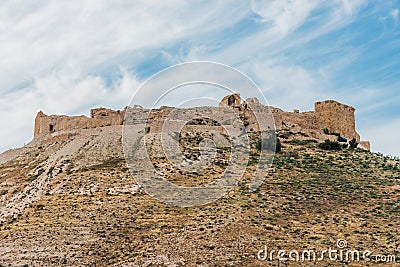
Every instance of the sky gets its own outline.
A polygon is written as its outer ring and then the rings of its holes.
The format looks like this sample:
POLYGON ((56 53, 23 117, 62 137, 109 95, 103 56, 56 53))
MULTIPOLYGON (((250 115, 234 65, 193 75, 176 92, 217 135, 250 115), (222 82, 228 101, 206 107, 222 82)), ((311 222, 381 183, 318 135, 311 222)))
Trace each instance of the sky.
POLYGON ((121 0, 43 1, 3 0, 0 4, 0 118, 2 122, 0 132, 0 151, 21 146, 32 140, 34 119, 39 109, 47 114, 88 115, 90 108, 102 106, 119 110, 129 104, 134 92, 148 78, 167 67, 180 63, 195 61, 214 61, 234 67, 252 79, 262 91, 270 105, 290 111, 297 108, 302 111, 313 110, 315 101, 331 99, 356 107, 356 125, 362 140, 370 140, 374 151, 389 155, 400 156, 400 108, 400 29, 399 20, 400 0, 371 1, 361 0, 239 0, 203 1, 163 0, 141 1, 121 0))

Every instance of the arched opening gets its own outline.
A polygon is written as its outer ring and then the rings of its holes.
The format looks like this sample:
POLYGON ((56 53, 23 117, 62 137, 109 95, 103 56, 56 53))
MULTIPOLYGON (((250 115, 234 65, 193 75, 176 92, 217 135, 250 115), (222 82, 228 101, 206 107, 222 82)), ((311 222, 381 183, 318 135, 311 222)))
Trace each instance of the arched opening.
POLYGON ((229 96, 228 101, 228 106, 231 106, 237 103, 235 103, 236 101, 236 99, 234 95, 230 95, 232 96, 229 96))

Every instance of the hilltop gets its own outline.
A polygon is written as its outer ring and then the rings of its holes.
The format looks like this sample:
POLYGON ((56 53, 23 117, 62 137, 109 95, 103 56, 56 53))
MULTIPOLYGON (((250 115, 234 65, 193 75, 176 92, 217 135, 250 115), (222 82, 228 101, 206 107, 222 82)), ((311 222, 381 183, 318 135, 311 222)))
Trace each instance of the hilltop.
MULTIPOLYGON (((144 125, 143 114, 152 114, 150 124, 144 130, 146 135, 155 136, 159 135, 162 119, 172 111, 166 106, 152 112, 137 106, 116 111, 101 108, 92 110, 91 117, 49 116, 40 111, 35 121, 35 139, 24 147, 0 154, 0 265, 27 266, 265 266, 277 266, 277 262, 263 262, 256 259, 257 252, 266 245, 276 249, 333 248, 337 239, 346 239, 351 248, 363 248, 400 257, 399 221, 400 161, 370 152, 368 142, 362 142, 355 128, 354 108, 331 100, 316 103, 314 112, 286 112, 276 108, 263 106, 255 99, 240 100, 240 95, 231 95, 221 100, 221 105, 227 105, 237 112, 246 127, 246 132, 255 134, 263 129, 257 128, 252 113, 269 108, 276 125, 276 135, 281 145, 264 183, 255 192, 249 191, 248 184, 256 167, 260 149, 256 141, 252 143, 249 163, 243 178, 235 188, 222 198, 208 205, 185 208, 169 206, 149 196, 136 182, 129 169, 126 165, 123 149, 123 131, 125 114, 130 108, 137 125, 144 125), (358 149, 342 144, 337 148, 320 144, 336 144, 339 136, 360 143, 358 149)), ((222 172, 229 162, 229 149, 221 149, 212 168, 202 175, 175 174, 167 165, 165 157, 154 152, 154 165, 171 181, 182 186, 195 186, 207 183, 222 172)), ((206 120, 198 120, 186 127, 181 137, 185 156, 196 158, 197 139, 210 135, 224 136, 221 126, 206 120)), ((288 266, 315 266, 320 263, 304 263, 292 262, 288 266)), ((342 266, 343 263, 326 261, 324 266, 342 266)), ((351 263, 348 266, 365 266, 365 264, 351 263)), ((195 107, 184 112, 196 112, 195 107)))

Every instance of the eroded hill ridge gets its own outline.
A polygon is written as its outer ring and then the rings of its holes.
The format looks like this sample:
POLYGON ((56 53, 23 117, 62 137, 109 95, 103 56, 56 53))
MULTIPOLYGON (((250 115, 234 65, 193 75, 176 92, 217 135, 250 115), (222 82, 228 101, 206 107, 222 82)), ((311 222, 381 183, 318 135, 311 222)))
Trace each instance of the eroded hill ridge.
MULTIPOLYGON (((274 120, 276 130, 288 129, 294 132, 304 132, 317 139, 326 139, 330 132, 346 138, 347 140, 356 139, 359 144, 359 148, 370 150, 370 145, 369 141, 360 141, 360 135, 356 132, 355 117, 355 108, 338 102, 333 100, 328 100, 320 102, 316 102, 314 111, 302 112, 295 110, 291 112, 284 111, 280 109, 260 104, 258 99, 254 98, 249 98, 242 102, 239 94, 233 94, 225 97, 220 101, 220 106, 228 106, 233 108, 240 116, 244 122, 246 127, 246 131, 256 131, 260 130, 254 116, 254 112, 266 112, 270 111, 274 120), (249 107, 251 103, 251 110, 249 107)), ((98 108, 90 110, 90 117, 82 116, 46 115, 40 110, 35 119, 34 138, 45 136, 64 134, 69 131, 79 129, 88 129, 116 125, 123 125, 125 115, 128 109, 134 110, 133 114, 142 115, 149 111, 139 106, 135 106, 116 111, 104 108, 98 108)), ((157 110, 152 110, 149 125, 146 129, 147 132, 161 132, 163 120, 173 108, 169 107, 162 107, 157 110)), ((219 125, 199 125, 207 130, 218 129, 219 125)), ((190 109, 191 113, 197 109, 190 109)), ((138 124, 143 124, 141 120, 138 124)))

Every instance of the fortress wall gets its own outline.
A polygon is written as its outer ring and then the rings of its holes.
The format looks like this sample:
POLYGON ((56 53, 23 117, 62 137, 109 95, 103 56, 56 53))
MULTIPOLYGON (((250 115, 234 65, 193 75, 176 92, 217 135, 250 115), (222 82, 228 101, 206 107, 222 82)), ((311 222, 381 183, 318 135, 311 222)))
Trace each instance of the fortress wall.
POLYGON ((331 132, 339 133, 341 135, 349 139, 355 138, 359 143, 360 137, 355 128, 355 118, 354 114, 355 110, 353 107, 346 105, 340 103, 333 100, 326 100, 328 101, 318 102, 315 103, 315 112, 316 124, 319 129, 327 128, 331 132))
POLYGON ((362 149, 367 150, 369 151, 371 148, 370 142, 368 141, 361 141, 358 146, 358 147, 362 149))
MULTIPOLYGON (((247 132, 269 131, 274 119, 276 130, 287 129, 308 133, 313 136, 317 133, 323 134, 322 129, 327 128, 331 132, 336 132, 349 139, 355 138, 360 143, 360 138, 355 128, 355 108, 331 100, 315 103, 315 111, 305 112, 287 112, 280 109, 263 105, 255 98, 250 98, 242 103, 239 93, 224 97, 219 107, 231 107, 237 116, 232 117, 231 111, 227 110, 209 107, 203 107, 184 109, 175 109, 171 107, 163 107, 153 110, 148 110, 136 107, 126 108, 121 112, 103 108, 91 109, 89 118, 85 116, 63 116, 53 115, 49 116, 40 111, 36 116, 34 133, 35 137, 56 132, 77 129, 84 129, 123 124, 125 114, 129 115, 126 119, 128 124, 146 124, 145 133, 160 133, 164 130, 168 131, 168 129, 163 129, 165 120, 172 111, 177 114, 171 114, 173 119, 176 115, 176 120, 169 121, 171 130, 180 129, 183 125, 179 118, 209 117, 225 126, 234 124, 239 126, 243 123, 247 132)), ((224 133, 224 128, 206 120, 200 120, 194 124, 186 125, 183 130, 197 132, 203 130, 224 133)), ((363 142, 359 145, 367 149, 371 146, 368 142, 363 142)))
POLYGON ((53 133, 53 132, 66 131, 74 129, 84 129, 123 124, 124 112, 126 111, 115 111, 102 108, 91 110, 91 118, 84 116, 75 116, 53 115, 49 116, 40 111, 35 118, 34 137, 41 135, 53 133))
POLYGON ((49 116, 40 111, 37 115, 35 121, 34 137, 55 132, 73 129, 79 129, 88 128, 90 122, 88 117, 84 116, 63 116, 53 115, 49 116))
POLYGON ((220 107, 229 106, 233 107, 240 106, 241 100, 240 94, 231 94, 226 96, 220 101, 219 105, 220 107))
POLYGON ((281 109, 270 107, 272 114, 273 115, 276 127, 278 130, 288 128, 292 128, 296 127, 304 129, 317 129, 315 113, 313 112, 305 112, 301 113, 287 112, 281 110, 281 109))
MULTIPOLYGON (((206 131, 220 133, 222 134, 226 132, 225 128, 220 125, 213 125, 206 121, 199 121, 198 124, 186 124, 178 118, 188 118, 192 117, 193 119, 202 117, 202 114, 209 114, 210 118, 214 118, 218 122, 222 124, 229 125, 231 122, 226 120, 222 114, 221 116, 221 109, 214 110, 208 107, 199 108, 179 109, 175 109, 167 107, 164 107, 158 110, 154 110, 150 111, 146 125, 146 132, 156 134, 154 133, 159 133, 173 131, 179 131, 180 129, 185 132, 197 132, 206 131), (184 116, 189 113, 189 117, 184 116), (167 118, 169 114, 172 117, 167 118), (173 110, 174 114, 170 114, 173 110), (217 115, 213 116, 214 112, 217 115), (198 114, 198 117, 194 116, 198 114), (220 118, 218 119, 218 115, 220 118), (176 120, 174 119, 176 116, 176 120)), ((226 112, 228 110, 222 110, 222 112, 226 112)))

